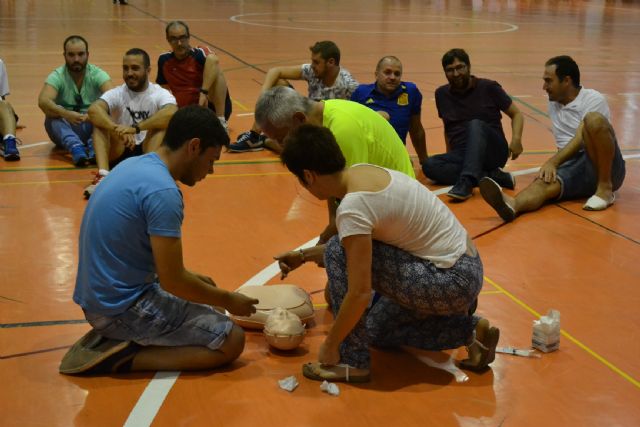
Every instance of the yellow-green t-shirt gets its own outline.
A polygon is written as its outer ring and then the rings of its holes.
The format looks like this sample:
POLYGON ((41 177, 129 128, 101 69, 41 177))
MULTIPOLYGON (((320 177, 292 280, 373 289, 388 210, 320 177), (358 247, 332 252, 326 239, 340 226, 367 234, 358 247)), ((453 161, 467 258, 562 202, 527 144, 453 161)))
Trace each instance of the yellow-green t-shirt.
POLYGON ((415 174, 407 150, 394 129, 380 114, 358 103, 345 100, 324 100, 323 126, 331 130, 346 160, 347 167, 360 163, 367 163, 398 171, 415 179, 415 174))

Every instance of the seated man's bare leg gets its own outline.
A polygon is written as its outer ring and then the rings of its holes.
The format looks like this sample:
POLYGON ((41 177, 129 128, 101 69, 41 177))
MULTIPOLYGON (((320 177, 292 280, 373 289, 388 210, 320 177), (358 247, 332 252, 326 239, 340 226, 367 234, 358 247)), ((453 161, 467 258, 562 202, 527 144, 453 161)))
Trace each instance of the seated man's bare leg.
POLYGON ((141 348, 135 356, 131 366, 131 371, 168 370, 210 370, 229 363, 238 358, 244 348, 245 339, 243 330, 239 326, 234 325, 224 343, 219 349, 215 350, 199 346, 173 347, 163 347, 151 346, 141 348))
POLYGON ((217 59, 214 61, 215 67, 214 72, 216 76, 210 88, 208 88, 209 92, 208 99, 213 104, 217 116, 222 117, 225 115, 225 105, 228 88, 225 77, 220 68, 217 59))
POLYGON ((515 219, 517 215, 539 209, 544 203, 559 196, 561 189, 560 182, 546 183, 540 179, 536 179, 528 186, 514 197, 505 194, 497 183, 491 179, 487 178, 483 178, 479 184, 481 194, 485 200, 500 216, 504 221, 509 222, 515 219))
POLYGON ((585 115, 583 122, 583 133, 582 133, 585 149, 596 171, 598 178, 597 189, 595 195, 606 201, 613 199, 613 193, 611 177, 612 167, 615 151, 615 134, 609 122, 604 116, 599 113, 592 112, 585 115))
POLYGON ((8 102, 0 100, 0 135, 6 135, 10 134, 15 136, 16 132, 16 125, 14 112, 11 106, 8 102))
POLYGON ((161 144, 165 134, 165 130, 149 130, 142 144, 142 148, 144 153, 155 151, 159 148, 161 144))
POLYGON ((99 170, 109 171, 110 167, 109 168, 110 161, 117 159, 122 155, 125 149, 124 143, 116 134, 94 126, 93 133, 93 141, 96 159, 96 163, 99 170))

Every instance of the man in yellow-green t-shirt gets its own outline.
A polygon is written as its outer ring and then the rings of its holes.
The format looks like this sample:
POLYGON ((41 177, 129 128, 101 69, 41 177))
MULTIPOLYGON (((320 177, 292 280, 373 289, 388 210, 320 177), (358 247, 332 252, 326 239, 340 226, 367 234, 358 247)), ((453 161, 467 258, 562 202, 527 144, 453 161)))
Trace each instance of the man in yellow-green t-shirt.
MULTIPOLYGON (((255 112, 256 122, 267 136, 282 143, 289 131, 303 123, 307 123, 326 127, 331 130, 346 160, 347 167, 360 163, 367 163, 402 172, 409 176, 415 178, 413 167, 406 148, 389 122, 376 112, 360 104, 344 100, 336 100, 314 101, 301 95, 291 88, 279 86, 264 92, 257 101, 255 112)), ((320 243, 324 242, 336 233, 334 219, 335 201, 329 199, 330 214, 330 223, 320 236, 320 243)))

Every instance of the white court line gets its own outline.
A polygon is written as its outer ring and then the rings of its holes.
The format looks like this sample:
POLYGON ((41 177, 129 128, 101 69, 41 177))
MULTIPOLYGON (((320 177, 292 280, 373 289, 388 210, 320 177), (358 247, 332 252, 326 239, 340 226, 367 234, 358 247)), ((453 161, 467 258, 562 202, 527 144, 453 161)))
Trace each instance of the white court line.
POLYGON ((244 113, 236 114, 237 117, 252 116, 255 114, 252 112, 250 113, 244 113))
POLYGON ((50 144, 54 144, 50 141, 42 141, 44 142, 40 142, 29 144, 25 144, 19 145, 19 148, 20 150, 28 148, 50 144))
MULTIPOLYGON (((173 372, 157 372, 146 388, 131 412, 124 426, 127 427, 135 427, 150 426, 174 383, 180 375, 180 371, 173 372)), ((250 286, 262 286, 269 280, 280 272, 277 262, 273 262, 244 283, 239 289, 250 286)), ((534 168, 520 170, 512 172, 513 175, 524 175, 537 172, 540 168, 536 167, 534 168)), ((314 246, 319 238, 316 237, 296 248, 296 250, 314 246)), ((450 190, 451 186, 435 190, 433 193, 437 195, 444 194, 450 190)), ((623 159, 640 158, 640 154, 623 156, 623 159)))
MULTIPOLYGON (((130 414, 124 425, 126 427, 135 427, 150 426, 158 412, 170 390, 180 374, 180 371, 162 372, 159 371, 149 383, 140 397, 130 414)), ((248 280, 241 286, 238 289, 251 286, 262 286, 273 277, 280 273, 280 270, 277 262, 273 262, 248 280)), ((315 245, 319 238, 316 237, 298 247, 295 250, 301 249, 315 245)))
POLYGON ((180 371, 158 371, 147 386, 124 424, 125 427, 132 427, 149 426, 153 420, 169 392, 180 374, 180 371))

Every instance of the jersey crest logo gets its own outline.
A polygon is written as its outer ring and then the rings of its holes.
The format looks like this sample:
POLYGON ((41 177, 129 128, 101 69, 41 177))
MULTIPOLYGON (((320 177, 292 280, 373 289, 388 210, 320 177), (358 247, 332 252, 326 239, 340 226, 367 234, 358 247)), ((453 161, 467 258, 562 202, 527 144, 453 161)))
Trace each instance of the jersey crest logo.
POLYGON ((398 97, 397 104, 397 105, 402 106, 407 106, 409 103, 408 95, 407 93, 403 93, 398 97))
POLYGON ((372 98, 368 98, 365 103, 368 104, 373 104, 375 102, 372 98))

